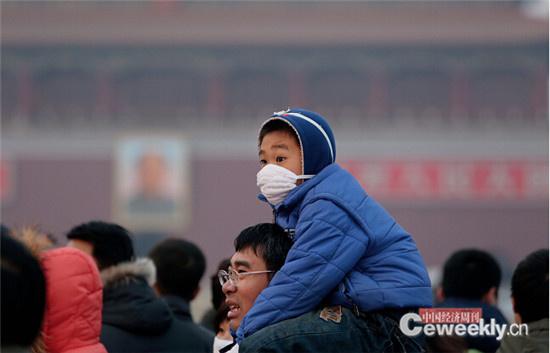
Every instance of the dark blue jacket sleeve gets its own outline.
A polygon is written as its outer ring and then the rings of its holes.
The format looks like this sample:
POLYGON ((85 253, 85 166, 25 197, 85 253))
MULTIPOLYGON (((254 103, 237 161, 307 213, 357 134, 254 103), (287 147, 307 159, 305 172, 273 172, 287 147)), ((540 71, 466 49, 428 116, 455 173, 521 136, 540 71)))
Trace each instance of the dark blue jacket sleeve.
POLYGON ((243 319, 237 333, 238 341, 271 324, 301 315, 312 310, 338 285, 364 254, 368 244, 368 237, 344 210, 330 200, 320 199, 305 206, 302 211, 296 227, 295 242, 287 256, 286 262, 280 270, 276 273, 268 287, 263 290, 257 298, 252 308, 243 319))

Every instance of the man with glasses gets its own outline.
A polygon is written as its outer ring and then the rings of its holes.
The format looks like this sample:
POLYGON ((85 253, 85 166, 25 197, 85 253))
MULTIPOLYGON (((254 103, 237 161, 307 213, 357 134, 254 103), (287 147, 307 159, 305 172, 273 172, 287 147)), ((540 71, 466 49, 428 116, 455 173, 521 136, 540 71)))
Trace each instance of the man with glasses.
MULTIPOLYGON (((273 353, 304 352, 409 352, 419 352, 424 351, 419 342, 409 340, 400 333, 395 331, 395 320, 399 320, 398 313, 390 317, 388 313, 372 312, 366 315, 342 306, 326 306, 322 303, 318 308, 300 316, 272 324, 247 337, 238 345, 232 344, 219 350, 222 353, 248 353, 268 352, 273 353)), ((289 288, 293 288, 292 284, 296 281, 281 270, 292 244, 290 236, 277 224, 259 224, 243 230, 235 240, 235 253, 230 260, 230 267, 226 270, 219 271, 218 275, 229 309, 228 317, 231 329, 235 333, 247 313, 253 306, 257 298, 267 299, 275 306, 270 310, 280 310, 285 308, 277 308, 278 298, 264 298, 265 294, 262 290, 267 287, 272 278, 278 277, 280 283, 287 283, 289 288)))
MULTIPOLYGON (((223 291, 226 296, 226 303, 229 308, 228 317, 230 321, 230 326, 233 331, 237 330, 242 319, 253 305, 260 292, 267 286, 269 282, 284 263, 288 252, 292 244, 292 240, 279 225, 264 223, 245 228, 234 241, 235 253, 231 258, 230 267, 226 270, 220 271, 218 275, 223 291)), ((227 351, 232 347, 228 347, 227 351)))

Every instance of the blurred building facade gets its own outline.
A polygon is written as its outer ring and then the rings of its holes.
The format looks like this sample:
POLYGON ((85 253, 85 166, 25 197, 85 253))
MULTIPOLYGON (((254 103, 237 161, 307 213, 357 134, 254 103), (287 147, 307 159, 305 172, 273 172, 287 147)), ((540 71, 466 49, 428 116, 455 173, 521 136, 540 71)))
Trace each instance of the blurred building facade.
POLYGON ((493 251, 511 265, 533 249, 548 245, 548 18, 528 17, 521 1, 493 2, 181 2, 162 0, 137 2, 2 2, 2 155, 4 174, 2 217, 7 224, 39 223, 58 233, 91 218, 112 218, 113 148, 117 135, 131 131, 179 131, 188 137, 192 150, 192 224, 179 232, 204 247, 211 268, 230 254, 232 239, 242 227, 272 218, 268 207, 255 201, 256 135, 258 126, 271 112, 300 105, 319 112, 330 120, 336 133, 340 160, 358 176, 413 235, 429 265, 441 263, 451 251, 461 247, 482 247, 493 251), (406 189, 418 187, 413 180, 458 163, 471 165, 472 186, 464 188, 464 196, 441 197, 436 191, 417 198, 406 189), (388 175, 403 174, 404 184, 387 184, 385 194, 372 187, 374 166, 388 175), (492 183, 500 187, 502 192, 490 193, 492 183), (413 174, 410 165, 423 169, 413 174))
POLYGON ((101 125, 141 126, 174 125, 185 127, 208 124, 245 125, 280 107, 302 105, 315 107, 346 128, 352 120, 354 128, 376 128, 401 124, 426 128, 471 127, 545 127, 547 107, 547 49, 545 21, 526 18, 515 2, 349 3, 199 3, 154 1, 133 3, 9 2, 3 5, 3 88, 3 114, 5 126, 26 123, 33 127, 74 125, 78 128, 101 125))

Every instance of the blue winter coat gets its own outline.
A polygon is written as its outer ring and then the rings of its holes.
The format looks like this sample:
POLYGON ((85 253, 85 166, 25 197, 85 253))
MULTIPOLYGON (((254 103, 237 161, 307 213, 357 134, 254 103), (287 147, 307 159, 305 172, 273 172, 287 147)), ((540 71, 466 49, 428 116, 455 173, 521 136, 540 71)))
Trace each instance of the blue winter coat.
POLYGON ((370 311, 385 308, 431 307, 432 302, 431 284, 422 258, 413 239, 372 197, 368 196, 354 177, 335 163, 326 167, 314 177, 292 190, 283 202, 274 208, 275 222, 294 234, 294 243, 283 266, 275 275, 267 288, 260 293, 251 309, 243 319, 237 333, 238 342, 264 327, 286 319, 292 318, 313 310, 326 298, 331 305, 357 306, 360 311, 370 311))

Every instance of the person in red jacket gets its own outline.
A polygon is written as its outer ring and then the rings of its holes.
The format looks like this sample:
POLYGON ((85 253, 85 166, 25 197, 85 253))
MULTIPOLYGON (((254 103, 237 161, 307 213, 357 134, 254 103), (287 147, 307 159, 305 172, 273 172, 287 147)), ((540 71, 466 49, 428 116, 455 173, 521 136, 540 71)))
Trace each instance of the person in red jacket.
POLYGON ((46 279, 46 307, 41 335, 43 344, 42 351, 50 353, 107 353, 106 349, 100 342, 102 310, 102 291, 103 287, 97 267, 92 257, 77 249, 64 247, 44 252, 40 255, 41 263, 46 279))

